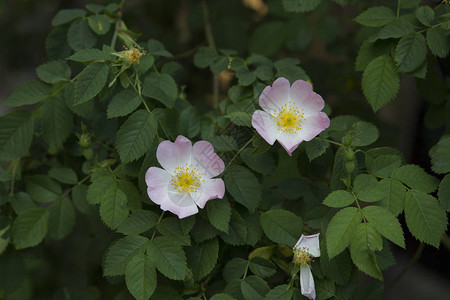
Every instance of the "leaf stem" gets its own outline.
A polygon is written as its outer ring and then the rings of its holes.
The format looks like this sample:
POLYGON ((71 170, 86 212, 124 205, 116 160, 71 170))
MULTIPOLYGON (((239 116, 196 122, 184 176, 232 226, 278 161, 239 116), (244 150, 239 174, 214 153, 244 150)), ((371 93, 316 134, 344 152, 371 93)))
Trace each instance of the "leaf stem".
POLYGON ((79 181, 74 185, 62 194, 62 198, 63 197, 67 196, 70 192, 71 191, 72 191, 74 187, 79 185, 83 183, 88 179, 90 178, 90 175, 87 176, 81 180, 79 181))
POLYGON ((243 150, 253 141, 253 138, 252 138, 244 145, 243 145, 233 157, 230 161, 225 168, 225 172, 227 170, 230 165, 243 150))
POLYGON ((20 162, 20 158, 17 160, 13 161, 13 167, 12 172, 11 187, 9 195, 12 196, 14 195, 15 177, 17 166, 20 162))
POLYGON ((325 138, 316 137, 315 139, 323 140, 329 142, 329 143, 337 145, 341 147, 345 147, 346 146, 341 143, 336 142, 325 138))
POLYGON ((401 0, 398 0, 397 4, 397 8, 396 17, 398 20, 399 16, 400 8, 400 4, 401 0))
POLYGON ((421 243, 417 249, 412 259, 411 260, 402 270, 388 285, 387 283, 386 290, 387 290, 393 287, 409 269, 418 261, 421 256, 423 252, 424 246, 425 246, 424 243, 421 243))
POLYGON ((150 240, 151 243, 154 238, 156 233, 157 227, 158 224, 160 223, 165 212, 166 211, 162 211, 162 212, 156 224, 155 223, 155 228, 153 232, 152 236, 150 240))

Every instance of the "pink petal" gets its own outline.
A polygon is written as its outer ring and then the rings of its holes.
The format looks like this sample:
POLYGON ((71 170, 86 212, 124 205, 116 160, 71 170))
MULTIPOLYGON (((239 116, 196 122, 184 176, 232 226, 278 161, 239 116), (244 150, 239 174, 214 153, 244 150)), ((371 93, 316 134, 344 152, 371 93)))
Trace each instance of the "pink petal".
POLYGON ((252 120, 252 125, 264 140, 272 146, 275 141, 279 133, 278 129, 278 125, 276 123, 275 119, 271 115, 264 111, 257 110, 253 113, 252 120))
POLYGON ((289 102, 290 98, 290 82, 286 78, 280 77, 273 82, 272 87, 268 86, 264 89, 259 98, 259 103, 261 107, 267 112, 273 116, 274 111, 279 109, 280 107, 289 102))
POLYGON ((145 180, 148 187, 147 192, 150 198, 154 203, 159 204, 163 203, 164 201, 168 200, 168 188, 171 176, 168 172, 160 168, 152 167, 147 170, 145 177, 145 180))
POLYGON ((299 133, 282 132, 278 135, 277 139, 279 142, 287 152, 289 156, 292 156, 292 152, 296 149, 303 140, 303 135, 299 133))
POLYGON ((323 112, 319 112, 319 113, 306 116, 305 115, 305 119, 302 124, 302 128, 301 131, 302 137, 305 141, 309 141, 311 140, 324 130, 329 127, 330 123, 330 120, 327 115, 323 112))
POLYGON ((182 166, 186 164, 190 164, 191 159, 192 145, 191 141, 185 137, 180 135, 177 138, 175 142, 173 143, 167 140, 160 143, 157 149, 156 155, 158 160, 162 167, 170 173, 173 173, 175 167, 182 166))
POLYGON ((214 148, 212 144, 206 141, 199 141, 194 144, 192 151, 192 156, 191 163, 202 172, 205 174, 206 178, 211 178, 216 176, 220 174, 224 171, 225 167, 223 160, 214 152, 214 148))
POLYGON ((165 211, 169 211, 177 215, 180 219, 196 214, 198 210, 197 206, 193 200, 189 195, 171 192, 167 193, 169 194, 168 200, 163 202, 161 205, 161 209, 165 211))
POLYGON ((325 104, 321 96, 316 93, 312 91, 312 87, 310 83, 302 80, 296 80, 291 87, 290 94, 291 100, 296 103, 299 108, 304 110, 305 115, 312 113, 316 113, 322 110, 325 104))
POLYGON ((224 182, 222 179, 218 178, 219 179, 211 179, 207 180, 201 184, 201 189, 197 195, 198 195, 198 199, 194 198, 195 201, 200 208, 204 208, 205 205, 207 201, 218 198, 223 198, 225 191, 225 187, 224 182))

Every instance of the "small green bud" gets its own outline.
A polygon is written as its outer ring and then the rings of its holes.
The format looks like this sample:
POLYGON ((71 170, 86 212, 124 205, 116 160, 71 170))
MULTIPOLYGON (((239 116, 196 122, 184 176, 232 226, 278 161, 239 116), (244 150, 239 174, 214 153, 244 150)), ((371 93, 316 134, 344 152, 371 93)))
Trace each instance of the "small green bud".
POLYGON ((355 158, 355 154, 353 150, 349 148, 347 149, 346 150, 346 157, 347 161, 353 161, 355 158))
POLYGON ((88 160, 92 160, 93 156, 93 150, 90 148, 86 148, 88 149, 83 149, 83 156, 88 160))
POLYGON ((348 174, 349 172, 349 174, 353 172, 356 166, 355 161, 356 160, 352 160, 350 161, 346 161, 345 164, 345 168, 347 172, 348 174))
POLYGON ((89 134, 88 133, 84 133, 79 136, 79 145, 84 149, 89 148, 91 144, 91 138, 89 134))

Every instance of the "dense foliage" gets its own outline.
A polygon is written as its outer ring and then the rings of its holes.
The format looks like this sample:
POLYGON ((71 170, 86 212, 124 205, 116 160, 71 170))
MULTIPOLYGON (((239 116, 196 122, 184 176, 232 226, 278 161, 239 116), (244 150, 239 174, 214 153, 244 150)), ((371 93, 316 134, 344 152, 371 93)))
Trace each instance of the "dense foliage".
MULTIPOLYGON (((284 0, 276 1, 193 1, 190 24, 194 32, 204 31, 199 46, 180 54, 163 44, 165 38, 144 40, 135 31, 145 32, 146 28, 128 28, 124 20, 128 10, 126 1, 106 5, 90 4, 83 8, 60 10, 52 20, 53 29, 44 43, 49 60, 35 69, 38 79, 25 82, 12 93, 5 104, 13 110, 0 118, 0 299, 101 299, 301 299, 298 266, 293 263, 293 248, 300 236, 320 233, 320 257, 310 262, 318 299, 365 299, 368 294, 381 297, 383 290, 383 271, 395 264, 390 247, 405 247, 404 232, 408 231, 422 243, 438 248, 447 228, 447 212, 450 208, 450 140, 448 124, 450 109, 447 87, 436 63, 437 59, 447 57, 450 49, 450 5, 445 1, 422 6, 419 0, 386 1, 382 7, 377 1, 325 0, 284 0), (259 107, 258 100, 264 88, 282 76, 292 82, 300 79, 312 82, 315 90, 324 91, 321 76, 311 63, 306 67, 294 55, 307 49, 318 38, 322 48, 339 42, 338 30, 342 22, 351 22, 359 30, 349 48, 359 47, 348 67, 357 71, 345 86, 361 86, 362 92, 344 88, 337 68, 330 71, 341 85, 338 96, 362 94, 373 110, 370 114, 364 111, 358 116, 334 113, 334 105, 326 105, 324 110, 331 119, 330 127, 312 140, 303 143, 289 156, 279 144, 270 145, 252 128, 252 115, 259 107), (145 174, 150 167, 159 167, 156 155, 157 146, 164 140, 174 141, 180 134, 193 141, 208 140, 226 164, 221 176, 227 192, 223 198, 210 200, 197 214, 181 219, 169 212, 165 213, 148 198, 145 174), (413 77, 428 108, 425 119, 427 127, 440 128, 440 141, 429 150, 430 172, 405 160, 400 151, 379 142, 384 132, 366 120, 397 96, 402 77, 413 77), (240 35, 245 14, 232 14, 233 9, 248 11, 244 3, 257 11, 253 28, 240 35), (330 10, 337 7, 359 9, 354 20, 343 21, 331 16, 330 10), (366 287, 358 287, 360 271, 378 280, 366 287), (398 218, 403 214, 407 225, 402 228, 398 218)), ((324 54, 326 64, 332 61, 329 54, 324 54)))

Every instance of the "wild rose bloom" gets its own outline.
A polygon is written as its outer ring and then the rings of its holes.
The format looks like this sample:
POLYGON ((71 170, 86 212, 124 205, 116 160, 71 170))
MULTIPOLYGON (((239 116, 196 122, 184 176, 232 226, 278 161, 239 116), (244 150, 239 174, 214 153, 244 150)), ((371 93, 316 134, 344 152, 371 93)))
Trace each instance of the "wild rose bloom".
POLYGON ((310 299, 315 299, 316 296, 315 287, 313 276, 310 267, 312 257, 320 257, 319 234, 312 235, 306 236, 302 234, 302 235, 296 244, 293 249, 294 255, 293 259, 294 263, 300 266, 300 275, 301 293, 305 296, 310 299))
POLYGON ((296 80, 291 87, 289 82, 286 78, 280 77, 273 82, 272 86, 267 86, 260 95, 259 104, 264 111, 256 110, 252 117, 252 125, 263 138, 272 146, 276 139, 284 148, 290 156, 302 141, 309 141, 325 129, 329 127, 330 121, 327 115, 321 111, 324 106, 324 101, 321 96, 314 92, 310 83, 302 80, 296 80))
POLYGON ((160 206, 163 211, 170 211, 175 214, 181 219, 192 215, 198 212, 198 207, 203 208, 208 200, 224 197, 225 189, 223 180, 212 178, 224 172, 224 162, 214 151, 212 144, 206 141, 198 141, 193 146, 190 140, 180 134, 174 143, 167 140, 160 143, 157 149, 156 156, 163 169, 156 167, 152 167, 147 170, 145 177, 146 183, 148 187, 147 191, 149 196, 152 201, 160 206))

